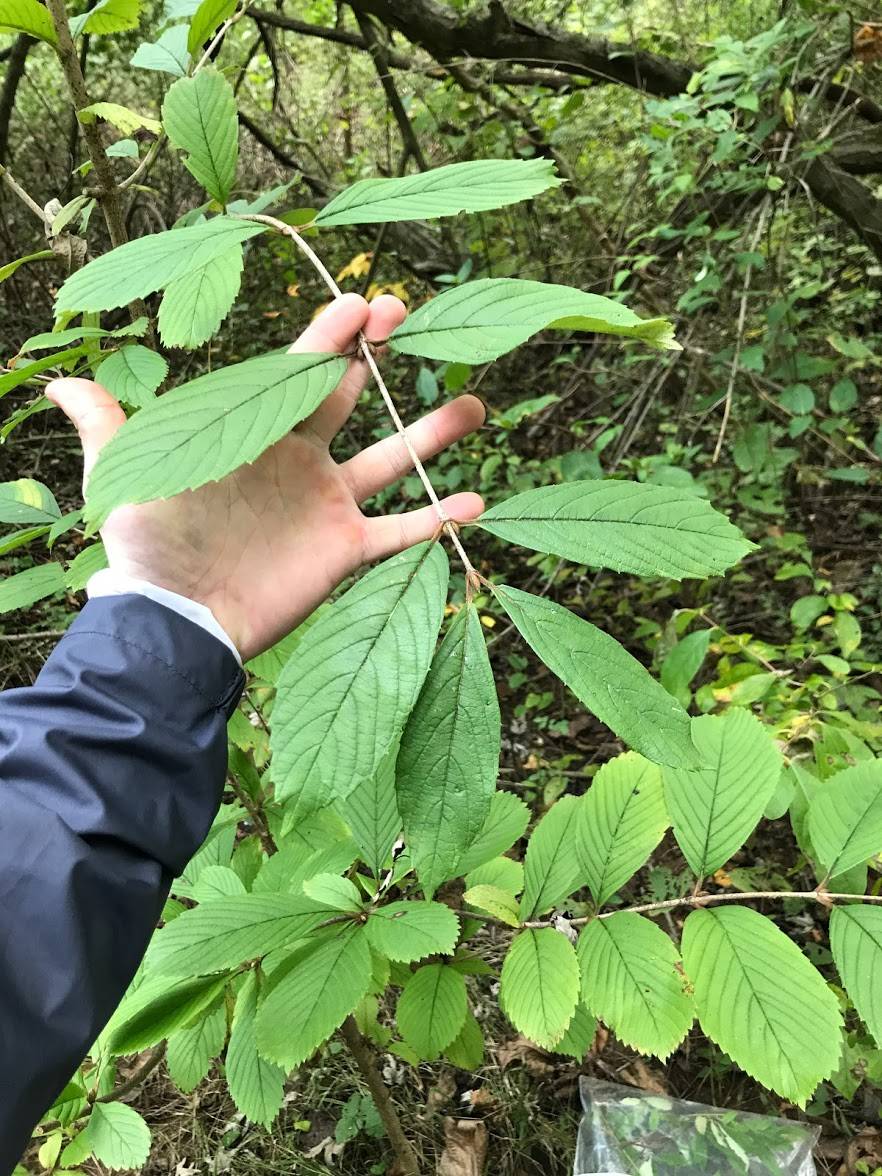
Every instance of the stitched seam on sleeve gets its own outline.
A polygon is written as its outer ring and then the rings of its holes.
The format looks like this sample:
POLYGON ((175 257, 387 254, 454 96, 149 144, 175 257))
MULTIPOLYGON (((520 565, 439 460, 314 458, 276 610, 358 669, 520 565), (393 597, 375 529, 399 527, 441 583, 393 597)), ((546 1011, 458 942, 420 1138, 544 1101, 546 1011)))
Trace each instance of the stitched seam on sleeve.
POLYGON ((138 644, 111 632, 96 630, 77 629, 66 633, 63 642, 79 636, 98 636, 105 637, 137 651, 144 656, 157 663, 173 676, 186 683, 199 695, 216 710, 222 709, 224 701, 229 697, 232 687, 228 685, 219 696, 213 698, 202 689, 198 683, 154 652, 138 644))

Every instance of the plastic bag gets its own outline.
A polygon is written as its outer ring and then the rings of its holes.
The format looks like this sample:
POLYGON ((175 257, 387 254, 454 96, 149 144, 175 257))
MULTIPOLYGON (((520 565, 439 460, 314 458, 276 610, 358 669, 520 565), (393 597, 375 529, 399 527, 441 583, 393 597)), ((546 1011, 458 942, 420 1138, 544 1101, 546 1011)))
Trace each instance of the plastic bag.
POLYGON ((579 1129, 574 1176, 681 1176, 699 1173, 707 1176, 815 1176, 816 1170, 811 1153, 820 1133, 819 1129, 785 1119, 676 1100, 625 1086, 583 1077, 580 1086, 584 1114, 579 1129))

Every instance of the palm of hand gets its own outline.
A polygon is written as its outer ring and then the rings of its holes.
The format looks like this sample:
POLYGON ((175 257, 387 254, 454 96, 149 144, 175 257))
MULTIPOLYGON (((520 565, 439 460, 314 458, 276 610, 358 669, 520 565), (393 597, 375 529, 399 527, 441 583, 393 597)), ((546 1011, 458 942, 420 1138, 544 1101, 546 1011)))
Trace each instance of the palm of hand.
MULTIPOLYGON (((438 520, 432 506, 406 513, 371 518, 362 513, 360 504, 412 468, 401 438, 390 436, 340 464, 330 456, 329 444, 350 413, 367 378, 364 364, 354 360, 338 388, 307 421, 249 466, 242 467, 225 479, 165 501, 122 507, 112 513, 102 529, 110 567, 207 604, 246 660, 273 644, 308 616, 346 576, 365 563, 391 554, 433 535, 438 520)), ((404 309, 396 299, 381 297, 369 305, 356 296, 345 296, 320 315, 291 349, 301 351, 346 351, 360 329, 373 339, 384 339, 403 317, 404 309)), ((120 408, 105 390, 84 380, 61 380, 46 391, 76 423, 83 442, 87 473, 100 448, 125 420, 120 408)), ((419 456, 427 458, 471 431, 483 421, 483 405, 466 395, 423 418, 408 430, 419 456)), ((445 503, 450 516, 463 520, 477 517, 483 506, 476 494, 457 494, 445 503)))

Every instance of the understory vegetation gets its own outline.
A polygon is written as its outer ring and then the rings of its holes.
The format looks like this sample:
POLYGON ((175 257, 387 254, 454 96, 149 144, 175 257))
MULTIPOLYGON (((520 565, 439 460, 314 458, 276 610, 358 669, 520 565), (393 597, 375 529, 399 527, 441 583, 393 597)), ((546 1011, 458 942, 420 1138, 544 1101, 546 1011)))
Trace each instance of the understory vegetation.
POLYGON ((0 0, 0 687, 30 684, 106 560, 98 529, 112 509, 205 485, 256 459, 319 406, 346 368, 339 355, 286 353, 286 346, 331 299, 351 291, 402 298, 410 313, 381 349, 358 340, 374 378, 333 447, 344 457, 465 391, 485 401, 487 425, 369 501, 367 512, 437 505, 437 538, 363 571, 289 637, 248 663, 248 687, 229 725, 229 769, 222 807, 205 843, 175 883, 141 971, 117 1013, 36 1133, 19 1172, 344 1173, 528 1176, 572 1172, 581 1076, 817 1125, 819 1172, 882 1175, 882 391, 882 22, 874 4, 825 0, 369 0, 237 3, 229 0, 0 0), (130 415, 97 462, 83 503, 79 445, 42 388, 60 372, 95 376, 130 415), (478 523, 457 528, 437 500, 462 489, 480 492, 489 508, 478 523))

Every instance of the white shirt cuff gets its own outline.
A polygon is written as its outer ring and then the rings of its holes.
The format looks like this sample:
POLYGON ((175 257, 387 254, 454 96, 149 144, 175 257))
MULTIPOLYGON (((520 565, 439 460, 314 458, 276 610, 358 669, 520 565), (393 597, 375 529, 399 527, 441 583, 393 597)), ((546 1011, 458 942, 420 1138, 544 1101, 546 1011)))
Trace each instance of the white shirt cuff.
POLYGON ((205 630, 228 647, 241 667, 242 659, 234 643, 207 606, 170 590, 160 587, 149 582, 109 568, 105 568, 92 575, 86 586, 86 594, 90 598, 129 594, 142 595, 177 613, 205 630))

